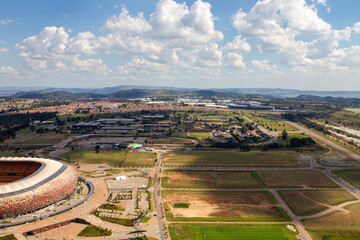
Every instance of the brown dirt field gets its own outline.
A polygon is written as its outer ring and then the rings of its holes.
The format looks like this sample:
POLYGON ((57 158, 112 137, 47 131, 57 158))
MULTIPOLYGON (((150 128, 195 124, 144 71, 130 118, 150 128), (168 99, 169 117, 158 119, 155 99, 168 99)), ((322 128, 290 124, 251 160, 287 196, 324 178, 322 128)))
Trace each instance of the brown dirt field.
POLYGON ((205 218, 215 217, 225 218, 230 216, 230 207, 231 205, 232 217, 237 218, 268 218, 281 216, 277 210, 274 202, 269 192, 248 192, 244 191, 239 193, 240 192, 193 192, 189 191, 183 192, 179 192, 167 191, 165 194, 165 198, 169 208, 174 217, 181 217, 194 218, 198 217, 205 218), (177 203, 190 203, 189 208, 175 208, 173 205, 177 203))

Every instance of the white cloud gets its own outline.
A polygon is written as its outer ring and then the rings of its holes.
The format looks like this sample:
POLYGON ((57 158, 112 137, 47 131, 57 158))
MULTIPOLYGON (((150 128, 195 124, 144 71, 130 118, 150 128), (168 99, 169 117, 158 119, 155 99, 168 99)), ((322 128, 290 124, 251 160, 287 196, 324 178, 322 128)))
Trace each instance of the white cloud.
POLYGON ((151 62, 143 58, 136 58, 129 62, 123 66, 118 66, 117 69, 119 73, 119 74, 126 75, 131 74, 135 74, 164 73, 168 71, 169 69, 167 65, 165 64, 158 63, 154 62, 151 62))
POLYGON ((234 38, 232 42, 228 42, 222 49, 225 51, 236 51, 245 52, 249 52, 251 51, 251 47, 249 43, 244 39, 242 39, 240 35, 234 38))
POLYGON ((253 60, 252 63, 253 65, 261 70, 265 70, 270 71, 276 69, 276 65, 271 63, 267 60, 263 60, 261 61, 257 60, 253 60))
POLYGON ((70 39, 69 35, 63 27, 58 28, 53 26, 54 27, 45 27, 41 33, 37 36, 31 36, 27 38, 20 43, 16 44, 15 46, 19 52, 19 55, 25 59, 24 66, 27 69, 36 71, 45 70, 62 71, 76 73, 93 73, 101 75, 106 75, 111 72, 103 62, 101 59, 97 59, 89 58, 91 59, 80 60, 79 52, 88 54, 92 53, 89 46, 86 46, 86 39, 91 39, 92 35, 87 32, 78 34, 74 39, 70 39))
MULTIPOLYGON (((309 66, 309 71, 313 65, 333 69, 340 63, 347 53, 344 51, 339 51, 339 41, 349 41, 351 36, 351 31, 357 32, 359 26, 355 24, 352 29, 348 27, 341 30, 335 30, 326 22, 317 15, 317 10, 315 6, 307 4, 305 0, 259 0, 248 13, 240 9, 235 16, 233 20, 233 25, 241 36, 249 38, 253 38, 257 40, 257 47, 260 53, 269 53, 276 54, 279 58, 281 64, 288 65, 299 70, 300 66, 309 66), (310 36, 305 38, 302 36, 310 36), (308 39, 307 41, 300 39, 308 39)), ((312 2, 326 6, 326 1, 322 0, 312 2)), ((260 66, 260 62, 256 61, 252 64, 260 66)))
MULTIPOLYGON (((104 54, 116 53, 122 57, 132 59, 145 59, 150 62, 176 64, 182 67, 187 64, 195 64, 202 67, 213 67, 222 65, 222 52, 216 43, 223 39, 223 34, 214 28, 215 19, 210 11, 211 4, 199 0, 189 7, 184 3, 180 4, 172 0, 161 0, 157 3, 155 12, 151 14, 149 21, 140 13, 133 17, 123 5, 120 13, 109 18, 102 28, 106 35, 97 36, 89 31, 77 33, 73 38, 69 36, 69 31, 62 27, 46 27, 36 36, 29 37, 16 45, 19 55, 26 59, 24 66, 35 69, 46 69, 52 67, 61 68, 62 64, 68 67, 77 65, 73 56, 104 54), (192 59, 188 63, 187 59, 192 59)), ((240 39, 233 46, 246 51, 247 43, 240 39), (235 46, 242 41, 243 46, 235 46)), ((93 63, 92 59, 87 60, 93 63)))
POLYGON ((179 4, 172 0, 161 0, 157 3, 155 12, 151 16, 150 23, 153 27, 152 37, 155 38, 165 40, 170 46, 179 47, 192 48, 197 45, 211 42, 215 42, 223 39, 223 35, 221 32, 214 29, 214 18, 210 10, 212 6, 208 3, 204 2, 200 0, 196 1, 189 9, 185 3, 179 4))
POLYGON ((5 48, 0 48, 0 53, 5 53, 9 52, 9 49, 5 48))
POLYGON ((151 31, 152 27, 143 16, 143 13, 139 13, 137 17, 131 17, 129 14, 128 10, 124 8, 122 8, 121 12, 118 16, 114 15, 110 19, 109 18, 105 24, 104 29, 114 32, 118 32, 126 34, 135 33, 142 33, 147 31, 151 31))
POLYGON ((17 75, 18 73, 13 67, 9 66, 0 66, 0 74, 9 75, 17 75))
POLYGON ((27 38, 20 43, 16 44, 15 46, 20 52, 20 56, 27 58, 42 59, 51 59, 65 57, 69 54, 69 50, 67 48, 67 44, 69 40, 69 36, 64 27, 58 28, 54 26, 50 27, 45 27, 38 36, 31 36, 27 38))
POLYGON ((198 66, 205 67, 213 67, 222 65, 222 52, 223 51, 219 50, 218 45, 214 43, 214 44, 205 45, 195 52, 197 57, 196 59, 196 63, 198 66))
POLYGON ((358 23, 355 23, 352 30, 355 32, 353 33, 360 34, 360 22, 356 22, 358 23))
POLYGON ((225 62, 225 66, 229 67, 238 68, 245 68, 245 64, 243 60, 243 56, 239 54, 235 53, 227 53, 225 56, 224 60, 225 62))
POLYGON ((5 25, 6 25, 10 23, 14 22, 14 20, 8 19, 1 19, 0 22, 0 24, 5 25))

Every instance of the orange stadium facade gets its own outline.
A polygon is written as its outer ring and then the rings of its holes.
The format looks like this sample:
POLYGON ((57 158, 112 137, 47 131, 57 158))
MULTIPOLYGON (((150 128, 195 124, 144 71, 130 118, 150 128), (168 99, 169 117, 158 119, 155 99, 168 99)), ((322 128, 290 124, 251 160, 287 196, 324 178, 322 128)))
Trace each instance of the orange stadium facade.
POLYGON ((0 158, 0 218, 13 217, 35 211, 50 205, 70 195, 76 188, 78 176, 75 170, 70 166, 64 163, 48 159, 40 158, 27 158, 9 157, 7 158, 0 158))

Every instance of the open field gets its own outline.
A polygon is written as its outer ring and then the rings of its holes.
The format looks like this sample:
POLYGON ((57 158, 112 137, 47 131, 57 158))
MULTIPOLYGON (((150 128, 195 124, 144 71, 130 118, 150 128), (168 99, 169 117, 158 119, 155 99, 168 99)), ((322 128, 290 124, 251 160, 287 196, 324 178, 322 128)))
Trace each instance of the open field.
POLYGON ((329 205, 337 205, 348 201, 357 200, 347 192, 343 190, 325 191, 278 191, 281 196, 296 215, 302 216, 311 215, 328 209, 329 205))
POLYGON ((176 137, 186 138, 199 139, 203 138, 212 137, 212 134, 207 132, 173 132, 171 136, 176 137))
POLYGON ((55 144, 59 142, 65 138, 65 134, 57 134, 54 132, 49 132, 44 134, 28 137, 23 138, 22 140, 17 142, 19 144, 48 144, 50 145, 55 144))
POLYGON ((333 150, 332 151, 327 153, 327 154, 322 155, 317 161, 320 165, 329 166, 336 166, 334 167, 343 166, 360 166, 360 164, 356 161, 341 153, 337 151, 333 150))
POLYGON ((279 136, 280 138, 277 142, 278 144, 284 146, 282 147, 286 147, 290 146, 290 142, 292 138, 300 138, 298 139, 307 138, 311 137, 303 133, 288 133, 287 138, 284 140, 282 137, 282 133, 280 133, 279 136))
POLYGON ((163 172, 164 176, 162 179, 162 187, 169 188, 237 188, 264 188, 256 173, 249 171, 238 172, 230 171, 232 172, 224 171, 180 171, 166 170, 163 172))
POLYGON ((296 240, 296 236, 298 232, 295 233, 286 228, 286 225, 266 225, 262 224, 258 225, 252 225, 220 224, 178 224, 174 223, 169 225, 169 232, 172 240, 230 240, 237 239, 241 238, 241 240, 280 240, 278 239, 296 240))
POLYGON ((6 150, 1 150, 0 153, 0 157, 22 157, 24 156, 19 153, 14 151, 6 150))
POLYGON ((303 171, 294 171, 296 170, 288 171, 279 171, 274 170, 270 171, 257 171, 260 177, 264 184, 268 187, 293 187, 304 188, 308 187, 319 188, 324 188, 328 187, 333 188, 339 187, 335 183, 322 174, 318 172, 309 170, 303 171))
POLYGON ((192 141, 188 139, 174 138, 148 138, 147 140, 146 138, 146 143, 149 144, 182 144, 191 145, 192 143, 192 141))
POLYGON ((289 221, 289 219, 281 208, 276 205, 277 203, 270 192, 264 191, 249 192, 251 191, 233 192, 207 191, 163 191, 162 195, 165 200, 164 207, 166 214, 168 220, 173 221, 222 221, 245 222, 252 221, 267 222, 271 221, 274 222, 289 221), (176 208, 180 204, 189 206, 186 208, 176 208))
POLYGON ((328 238, 331 239, 360 239, 360 204, 353 204, 344 208, 344 211, 336 211, 322 217, 314 219, 309 219, 303 220, 304 226, 312 231, 316 232, 320 232, 325 231, 321 234, 332 236, 339 236, 339 238, 328 238))
POLYGON ((222 166, 269 166, 273 167, 280 166, 284 167, 287 166, 291 167, 298 166, 307 166, 311 158, 314 157, 314 154, 303 154, 292 151, 269 151, 265 152, 257 151, 244 152, 234 151, 175 151, 164 155, 163 163, 168 166, 222 166))
POLYGON ((298 131, 298 130, 280 121, 268 119, 263 117, 256 116, 250 115, 246 115, 251 119, 257 124, 261 126, 270 131, 281 131, 286 130, 287 132, 292 131, 298 131))
POLYGON ((357 187, 360 187, 360 169, 345 169, 343 170, 333 170, 332 172, 337 175, 339 176, 348 182, 357 187))
POLYGON ((88 150, 76 150, 74 151, 70 151, 60 156, 72 161, 79 162, 93 163, 97 163, 101 164, 106 163, 110 165, 115 167, 122 166, 153 166, 155 165, 156 153, 146 152, 117 151, 115 150, 100 150, 99 154, 94 151, 88 150))

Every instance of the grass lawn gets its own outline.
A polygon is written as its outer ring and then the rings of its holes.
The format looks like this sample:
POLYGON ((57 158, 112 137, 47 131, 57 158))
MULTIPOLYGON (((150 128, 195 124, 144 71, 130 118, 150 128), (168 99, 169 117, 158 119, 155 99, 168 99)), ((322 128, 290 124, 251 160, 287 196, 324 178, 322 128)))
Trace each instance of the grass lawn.
POLYGON ((266 191, 249 191, 233 192, 211 191, 162 191, 162 196, 164 199, 164 206, 166 217, 169 221, 206 222, 281 222, 290 220, 283 210, 277 206, 277 203, 271 193, 266 191))
POLYGON ((336 205, 340 204, 344 202, 356 200, 354 197, 347 192, 342 190, 337 190, 333 191, 278 191, 281 196, 296 215, 303 216, 311 215, 328 209, 327 205, 336 205))
POLYGON ((296 187, 301 188, 305 187, 322 188, 337 188, 338 186, 324 175, 318 172, 309 170, 297 171, 293 170, 289 171, 283 171, 272 170, 268 171, 257 171, 257 172, 264 184, 268 187, 296 187))
POLYGON ((255 172, 248 171, 238 172, 233 171, 229 172, 225 171, 180 171, 164 170, 163 174, 162 183, 162 187, 169 188, 237 188, 263 188, 263 184, 255 172))
POLYGON ((287 138, 286 140, 282 139, 282 134, 279 134, 280 139, 277 142, 278 144, 284 146, 282 147, 290 146, 290 142, 292 138, 297 138, 301 139, 303 138, 307 138, 311 137, 303 133, 288 133, 287 138))
POLYGON ((93 225, 87 225, 78 235, 78 236, 91 237, 107 236, 111 236, 112 234, 112 232, 108 230, 104 229, 101 228, 93 225))
POLYGON ((18 152, 17 154, 15 151, 1 150, 0 153, 0 157, 25 157, 18 152))
POLYGON ((0 237, 0 240, 17 240, 17 239, 14 235, 10 234, 12 235, 8 235, 0 237))
POLYGON ((199 139, 203 138, 212 137, 212 135, 211 133, 203 132, 173 132, 172 135, 174 137, 191 138, 195 139, 199 139))
POLYGON ((322 239, 331 240, 356 240, 360 239, 360 231, 342 231, 322 230, 313 230, 307 229, 307 230, 309 234, 312 238, 314 240, 324 240, 322 239))
POLYGON ((357 187, 360 187, 360 169, 344 169, 342 170, 333 170, 332 172, 337 175, 339 176, 351 184, 357 187))
POLYGON ((146 138, 146 143, 149 144, 180 144, 191 145, 193 144, 191 140, 187 139, 175 138, 148 138, 147 140, 146 138))
POLYGON ((360 239, 360 203, 356 204, 352 204, 344 208, 350 212, 336 211, 322 217, 314 219, 309 219, 303 220, 303 223, 306 228, 315 231, 322 230, 331 232, 335 234, 339 233, 344 234, 350 233, 350 231, 354 231, 357 235, 356 239, 360 239))
POLYGON ((257 124, 263 127, 268 130, 273 131, 281 131, 285 130, 289 132, 290 131, 297 131, 299 130, 280 121, 274 120, 273 120, 257 116, 250 116, 251 119, 257 124))
POLYGON ((232 165, 237 166, 282 166, 282 167, 286 166, 293 167, 298 165, 303 166, 308 164, 308 162, 299 162, 299 158, 303 155, 294 151, 269 151, 265 152, 259 151, 242 152, 236 151, 175 151, 164 155, 163 160, 164 164, 170 166, 187 166, 191 165, 212 166, 216 165, 221 166, 228 166, 232 165))
POLYGON ((231 240, 235 239, 248 240, 280 240, 285 239, 290 240, 294 240, 298 239, 294 236, 298 234, 297 230, 295 233, 286 228, 286 225, 256 225, 252 225, 220 224, 178 224, 174 223, 169 225, 169 232, 172 240, 231 240))
POLYGON ((156 153, 146 152, 116 151, 118 150, 100 150, 99 154, 94 151, 90 150, 76 150, 67 152, 61 156, 67 159, 75 162, 98 163, 98 164, 107 163, 110 165, 117 167, 126 166, 133 167, 131 166, 138 167, 146 166, 150 167, 155 166, 156 153))

